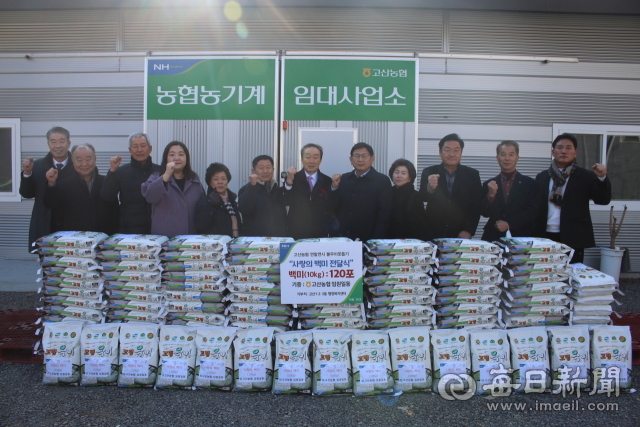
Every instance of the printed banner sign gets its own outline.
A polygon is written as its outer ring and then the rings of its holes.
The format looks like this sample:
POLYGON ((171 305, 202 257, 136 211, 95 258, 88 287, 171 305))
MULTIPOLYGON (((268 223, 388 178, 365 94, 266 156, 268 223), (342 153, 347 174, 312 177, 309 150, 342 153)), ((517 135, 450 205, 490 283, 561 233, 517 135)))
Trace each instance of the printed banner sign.
POLYGON ((296 243, 280 243, 281 277, 281 298, 283 304, 355 303, 361 303, 363 299, 362 288, 362 242, 296 242, 296 243))
POLYGON ((147 59, 146 94, 147 120, 274 120, 276 77, 275 59, 261 58, 224 58, 206 59, 200 58, 160 59, 147 59))
POLYGON ((415 60, 347 59, 305 59, 285 58, 284 63, 284 95, 283 120, 330 120, 353 121, 390 121, 415 122, 415 93, 416 83, 415 60))

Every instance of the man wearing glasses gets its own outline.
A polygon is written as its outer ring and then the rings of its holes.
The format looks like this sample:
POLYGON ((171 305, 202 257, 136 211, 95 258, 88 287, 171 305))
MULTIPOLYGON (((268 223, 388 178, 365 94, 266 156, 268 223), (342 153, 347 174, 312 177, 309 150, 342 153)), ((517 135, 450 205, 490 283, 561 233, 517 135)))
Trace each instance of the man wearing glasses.
POLYGON ((441 139, 439 143, 439 154, 442 160, 441 164, 425 168, 422 173, 419 193, 427 204, 425 216, 425 234, 422 239, 429 240, 437 238, 455 238, 470 239, 475 233, 479 220, 481 211, 482 186, 478 170, 460 164, 464 141, 456 134, 450 134, 441 139))
POLYGON ((385 238, 389 227, 392 199, 391 183, 387 176, 376 171, 372 166, 375 160, 373 148, 363 141, 354 145, 351 150, 350 161, 355 170, 342 174, 334 174, 332 178, 331 195, 331 202, 337 218, 337 231, 331 234, 336 236, 347 237, 354 240, 358 238, 363 242, 374 238, 385 238))

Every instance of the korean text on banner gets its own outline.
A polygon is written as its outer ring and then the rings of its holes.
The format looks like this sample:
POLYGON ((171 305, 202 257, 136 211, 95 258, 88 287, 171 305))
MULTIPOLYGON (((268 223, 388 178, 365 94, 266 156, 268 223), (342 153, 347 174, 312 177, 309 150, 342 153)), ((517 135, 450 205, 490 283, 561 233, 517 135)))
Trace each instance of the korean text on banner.
POLYGON ((362 242, 297 242, 297 243, 280 243, 282 303, 287 304, 352 303, 361 303, 363 299, 362 292, 362 242))

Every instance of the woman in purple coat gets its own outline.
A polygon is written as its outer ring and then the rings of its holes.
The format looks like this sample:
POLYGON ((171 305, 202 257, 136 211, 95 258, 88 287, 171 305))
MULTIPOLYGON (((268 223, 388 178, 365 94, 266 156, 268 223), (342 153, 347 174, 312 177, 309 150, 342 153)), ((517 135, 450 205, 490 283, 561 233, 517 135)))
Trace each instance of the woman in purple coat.
POLYGON ((205 195, 202 185, 196 173, 191 170, 189 151, 184 143, 177 141, 173 141, 166 146, 159 171, 152 174, 142 186, 142 194, 152 206, 151 229, 151 234, 173 237, 177 235, 196 234, 194 220, 195 208, 198 200, 205 195))

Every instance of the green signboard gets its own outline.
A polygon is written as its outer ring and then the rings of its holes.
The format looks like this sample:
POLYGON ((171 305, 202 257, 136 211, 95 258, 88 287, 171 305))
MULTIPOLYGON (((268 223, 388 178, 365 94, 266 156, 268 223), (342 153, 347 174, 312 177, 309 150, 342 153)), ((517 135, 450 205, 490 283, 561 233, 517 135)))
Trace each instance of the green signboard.
POLYGON ((415 122, 415 97, 416 81, 415 60, 347 59, 296 59, 286 58, 284 62, 284 93, 283 120, 333 120, 356 121, 392 121, 415 122))
POLYGON ((147 59, 146 94, 146 118, 150 120, 273 120, 276 88, 276 76, 275 59, 263 58, 219 58, 211 59, 195 58, 167 59, 147 59))

